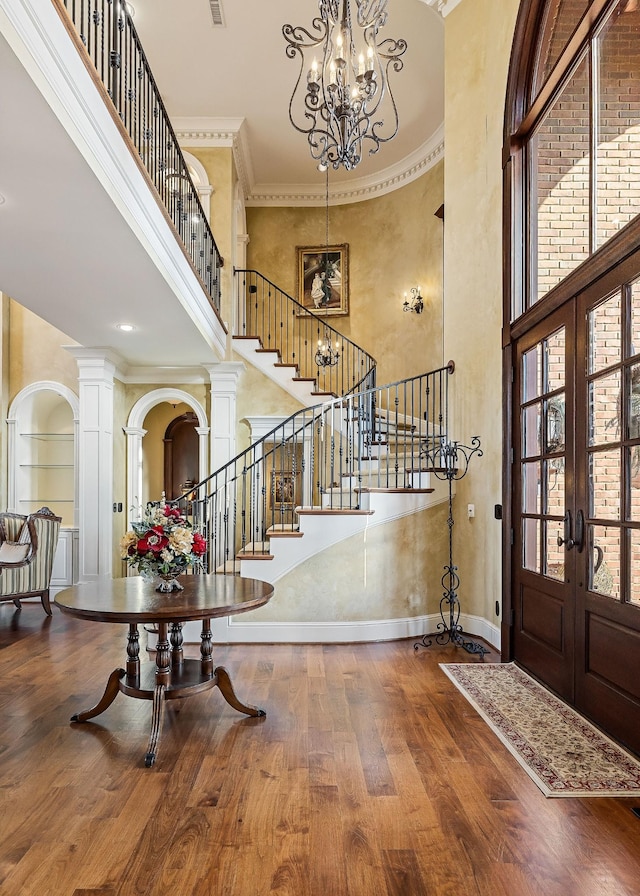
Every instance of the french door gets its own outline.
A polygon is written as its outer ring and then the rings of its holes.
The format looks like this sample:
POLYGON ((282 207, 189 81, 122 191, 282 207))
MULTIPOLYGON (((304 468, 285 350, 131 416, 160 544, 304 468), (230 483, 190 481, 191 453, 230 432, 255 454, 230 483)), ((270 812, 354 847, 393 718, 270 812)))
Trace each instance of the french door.
POLYGON ((518 340, 514 351, 513 432, 513 656, 522 666, 620 740, 640 753, 640 277, 640 263, 636 257, 564 304, 518 340))

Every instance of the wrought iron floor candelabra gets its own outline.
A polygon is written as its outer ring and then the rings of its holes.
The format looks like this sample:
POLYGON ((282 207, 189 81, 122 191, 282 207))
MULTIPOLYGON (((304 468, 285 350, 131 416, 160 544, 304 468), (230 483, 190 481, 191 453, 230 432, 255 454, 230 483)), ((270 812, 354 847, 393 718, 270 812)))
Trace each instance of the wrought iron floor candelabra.
POLYGON ((463 445, 457 442, 438 442, 431 448, 428 442, 421 451, 421 459, 426 460, 433 475, 438 479, 448 481, 448 499, 449 557, 442 580, 444 592, 440 602, 439 609, 442 621, 437 624, 437 632, 425 634, 414 646, 415 651, 422 647, 430 647, 434 642, 442 646, 451 642, 469 653, 477 655, 482 659, 490 652, 486 647, 464 635, 463 628, 459 622, 460 612, 460 604, 458 593, 460 582, 456 567, 453 563, 453 481, 461 480, 467 474, 471 458, 475 455, 482 457, 479 437, 475 436, 471 440, 471 446, 463 445))

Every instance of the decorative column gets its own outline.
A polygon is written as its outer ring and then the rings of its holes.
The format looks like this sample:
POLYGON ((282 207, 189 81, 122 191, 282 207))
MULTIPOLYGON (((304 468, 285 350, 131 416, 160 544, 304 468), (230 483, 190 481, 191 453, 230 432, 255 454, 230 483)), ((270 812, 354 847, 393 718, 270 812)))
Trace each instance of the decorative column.
POLYGON ((67 350, 76 358, 79 371, 79 426, 78 431, 79 507, 79 582, 95 580, 112 576, 113 534, 113 446, 114 378, 117 367, 117 356, 103 350, 78 348, 66 346, 67 350))
POLYGON ((210 377, 211 387, 211 399, 210 418, 211 428, 210 451, 210 473, 216 472, 236 455, 236 399, 238 379, 245 368, 244 363, 234 362, 222 362, 214 365, 205 365, 210 377))
POLYGON ((140 520, 144 509, 142 500, 143 488, 143 466, 142 441, 147 431, 140 427, 123 427, 127 442, 127 484, 126 529, 131 528, 132 521, 140 520))

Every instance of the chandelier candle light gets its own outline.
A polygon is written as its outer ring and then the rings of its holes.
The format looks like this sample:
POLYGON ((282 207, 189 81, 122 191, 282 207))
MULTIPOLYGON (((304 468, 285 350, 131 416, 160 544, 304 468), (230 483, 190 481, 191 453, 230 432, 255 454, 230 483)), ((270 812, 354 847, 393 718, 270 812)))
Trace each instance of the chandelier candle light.
POLYGON ((121 541, 121 556, 129 565, 137 570, 143 578, 151 579, 159 578, 160 582, 156 590, 166 592, 184 589, 176 577, 190 568, 202 569, 202 558, 206 549, 206 540, 200 533, 194 532, 188 519, 181 514, 178 508, 167 505, 164 498, 159 502, 149 502, 142 520, 131 523, 132 528, 126 532, 121 541))
POLYGON ((311 154, 322 172, 330 165, 337 170, 341 164, 347 170, 354 169, 361 162, 365 140, 370 143, 369 153, 378 152, 381 143, 389 142, 398 132, 398 113, 388 80, 389 70, 400 71, 403 67, 402 56, 407 48, 406 40, 378 39, 378 32, 387 20, 387 0, 319 0, 320 16, 313 19, 311 32, 301 26, 283 25, 283 34, 288 44, 285 52, 290 59, 300 55, 300 69, 289 106, 289 117, 294 129, 307 135, 311 154), (355 1, 357 33, 352 28, 351 3, 355 1), (293 106, 302 102, 302 117, 298 119, 293 106), (384 132, 384 116, 390 112, 390 124, 384 132), (310 64, 308 58, 316 51, 310 64))
POLYGON ((337 342, 335 348, 332 348, 331 337, 327 329, 325 336, 325 340, 318 340, 318 347, 315 356, 315 362, 318 367, 332 367, 337 365, 339 360, 339 343, 337 342))

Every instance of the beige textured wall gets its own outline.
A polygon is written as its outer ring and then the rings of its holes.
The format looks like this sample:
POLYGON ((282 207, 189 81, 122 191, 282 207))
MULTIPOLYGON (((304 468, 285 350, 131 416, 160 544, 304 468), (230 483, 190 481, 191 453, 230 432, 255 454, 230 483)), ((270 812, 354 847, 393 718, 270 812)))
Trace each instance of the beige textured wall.
POLYGON ((232 243, 233 235, 235 172, 231 148, 190 148, 189 152, 197 158, 205 168, 210 184, 213 188, 210 203, 210 224, 218 249, 224 260, 221 287, 221 316, 230 331, 233 288, 233 250, 232 243))
POLYGON ((9 402, 24 388, 34 382, 41 380, 48 380, 62 383, 78 395, 78 370, 76 360, 61 346, 78 344, 76 342, 13 300, 9 300, 8 316, 6 322, 8 329, 8 354, 7 363, 10 367, 10 389, 9 402))
POLYGON ((291 622, 348 622, 405 618, 437 613, 442 591, 440 580, 448 551, 447 504, 442 505, 371 528, 342 542, 311 558, 278 581, 271 601, 264 607, 252 612, 250 621, 291 622))
MULTIPOLYGON (((417 180, 387 195, 352 204, 329 207, 329 243, 349 243, 349 315, 330 317, 329 323, 375 357, 378 363, 378 383, 383 384, 428 371, 443 364, 442 333, 442 221, 434 215, 443 202, 444 163, 440 162, 417 180), (420 316, 402 312, 403 293, 420 284, 425 301, 425 312, 420 316)), ((319 208, 247 208, 247 223, 250 240, 247 254, 248 264, 295 298, 297 293, 296 246, 321 246, 326 244, 326 210, 319 208)))
POLYGON ((445 156, 445 246, 444 250, 445 314, 445 353, 456 360, 454 432, 463 442, 480 435, 485 456, 473 459, 468 476, 458 484, 454 536, 455 559, 461 579, 460 596, 463 610, 497 623, 494 605, 501 595, 501 524, 493 518, 494 505, 501 502, 502 406, 501 347, 502 304, 501 231, 502 185, 501 157, 504 105, 510 53, 519 0, 463 0, 445 20, 445 156), (475 504, 475 519, 467 519, 467 503, 475 504))
MULTIPOLYGON (((263 374, 250 364, 243 361, 246 367, 239 379, 236 406, 236 417, 237 421, 236 436, 236 453, 239 453, 251 444, 250 429, 245 419, 250 416, 276 416, 285 418, 301 409, 301 404, 278 385, 267 378, 263 374)), ((234 361, 243 360, 234 355, 234 361)))

